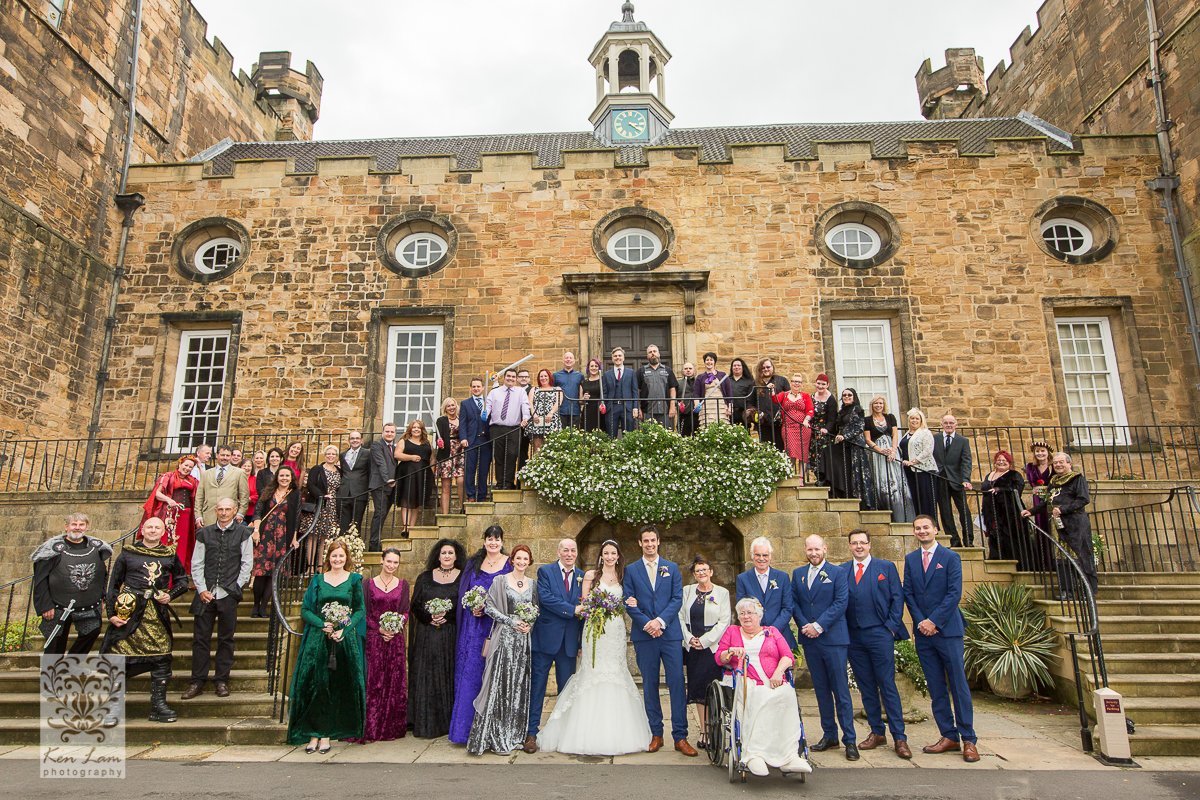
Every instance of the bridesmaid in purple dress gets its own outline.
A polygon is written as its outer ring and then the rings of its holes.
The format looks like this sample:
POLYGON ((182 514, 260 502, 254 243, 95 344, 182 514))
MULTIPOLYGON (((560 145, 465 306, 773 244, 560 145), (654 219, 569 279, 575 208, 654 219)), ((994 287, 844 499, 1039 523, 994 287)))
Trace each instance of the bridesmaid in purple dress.
POLYGON ((448 738, 451 742, 465 745, 469 738, 475 715, 474 701, 481 688, 484 666, 483 646, 492 627, 492 620, 480 610, 474 612, 462 607, 461 599, 466 592, 475 587, 481 587, 485 594, 495 577, 512 571, 512 566, 503 550, 503 529, 498 525, 492 525, 484 531, 484 547, 469 559, 459 582, 457 659, 454 682, 455 697, 448 738))
POLYGON ((393 611, 403 617, 407 629, 410 607, 408 583, 396 575, 400 562, 400 551, 389 547, 381 553, 381 573, 365 584, 366 616, 366 714, 361 742, 386 741, 404 737, 407 727, 406 629, 391 635, 380 630, 380 615, 393 611))

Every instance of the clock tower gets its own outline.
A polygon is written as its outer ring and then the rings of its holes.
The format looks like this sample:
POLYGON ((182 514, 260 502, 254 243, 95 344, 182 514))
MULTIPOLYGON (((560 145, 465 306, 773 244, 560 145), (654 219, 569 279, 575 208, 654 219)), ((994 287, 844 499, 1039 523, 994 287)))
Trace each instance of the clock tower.
POLYGON ((589 60, 595 69, 597 105, 589 118, 597 138, 612 145, 633 144, 653 144, 665 135, 674 116, 665 104, 665 82, 664 69, 671 56, 657 36, 642 22, 635 21, 633 3, 627 1, 622 4, 622 20, 613 23, 593 48, 589 60))

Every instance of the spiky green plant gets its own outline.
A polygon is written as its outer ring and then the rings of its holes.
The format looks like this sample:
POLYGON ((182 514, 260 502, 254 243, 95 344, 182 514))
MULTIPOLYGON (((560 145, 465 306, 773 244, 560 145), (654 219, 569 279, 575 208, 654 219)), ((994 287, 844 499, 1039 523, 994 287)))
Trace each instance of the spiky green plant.
POLYGON ((1049 666, 1057 651, 1058 642, 1056 633, 1047 626, 1045 613, 1034 604, 1029 587, 1015 584, 1003 585, 989 583, 978 585, 962 608, 966 624, 964 640, 966 669, 969 675, 985 677, 991 686, 1008 685, 1032 689, 1053 684, 1049 666))

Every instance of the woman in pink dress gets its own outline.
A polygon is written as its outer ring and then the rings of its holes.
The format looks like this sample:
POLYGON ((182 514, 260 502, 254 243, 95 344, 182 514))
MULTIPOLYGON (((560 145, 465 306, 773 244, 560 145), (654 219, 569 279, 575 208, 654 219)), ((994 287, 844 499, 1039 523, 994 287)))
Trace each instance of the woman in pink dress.
POLYGON ((157 479, 150 495, 143 506, 144 511, 142 522, 151 517, 163 519, 166 529, 163 543, 175 545, 176 553, 186 572, 190 574, 192 553, 194 548, 195 494, 199 483, 191 473, 197 462, 196 456, 189 454, 179 458, 176 469, 162 475, 157 479))
POLYGON ((807 474, 811 433, 811 421, 815 411, 812 396, 800 390, 804 379, 799 375, 792 375, 789 391, 774 394, 773 401, 781 407, 784 449, 792 460, 795 474, 803 485, 807 474))
POLYGON ((410 611, 410 596, 408 583, 397 575, 401 555, 399 549, 388 547, 381 555, 381 569, 380 574, 363 584, 366 609, 366 714, 361 742, 387 741, 405 737, 408 719, 408 702, 406 656, 406 644, 410 611), (404 621, 403 627, 398 633, 381 630, 380 616, 388 612, 399 614, 404 621))

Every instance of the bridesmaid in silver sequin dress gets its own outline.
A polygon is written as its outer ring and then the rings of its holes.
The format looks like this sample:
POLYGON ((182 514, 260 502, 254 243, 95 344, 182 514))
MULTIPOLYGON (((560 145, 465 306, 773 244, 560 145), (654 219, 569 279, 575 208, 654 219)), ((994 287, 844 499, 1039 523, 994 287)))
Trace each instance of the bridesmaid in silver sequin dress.
POLYGON ((488 750, 503 755, 522 748, 528 727, 531 668, 530 632, 533 627, 514 616, 519 603, 531 603, 537 608, 536 580, 525 575, 533 559, 530 549, 524 545, 517 545, 509 556, 513 572, 495 577, 488 592, 485 611, 494 621, 488 647, 481 689, 474 702, 475 715, 467 745, 468 753, 479 755, 488 750))

